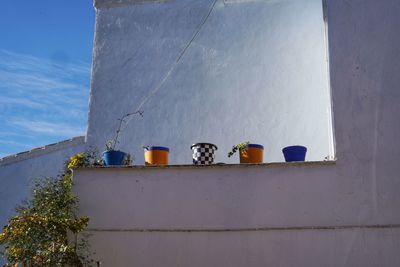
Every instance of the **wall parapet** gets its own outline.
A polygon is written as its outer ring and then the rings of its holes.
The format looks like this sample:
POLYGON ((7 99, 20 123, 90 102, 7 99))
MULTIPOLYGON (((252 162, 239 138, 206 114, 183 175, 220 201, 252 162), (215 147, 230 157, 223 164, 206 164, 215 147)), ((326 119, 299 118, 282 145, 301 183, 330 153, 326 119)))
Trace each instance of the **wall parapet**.
MULTIPOLYGON (((295 261, 297 266, 324 266, 325 262, 333 263, 327 266, 342 266, 338 259, 349 258, 363 266, 373 266, 364 263, 365 256, 378 251, 373 257, 379 263, 388 258, 394 262, 398 263, 398 244, 394 243, 400 233, 400 216, 396 213, 397 203, 386 204, 375 213, 372 203, 374 198, 367 183, 357 185, 357 190, 348 187, 353 177, 345 175, 346 161, 327 161, 321 162, 247 164, 216 164, 209 166, 177 165, 153 167, 140 166, 79 168, 74 170, 74 192, 80 198, 79 214, 91 218, 87 232, 91 235, 91 244, 102 263, 108 266, 126 266, 133 262, 140 266, 257 266, 269 259, 271 267, 282 262, 282 254, 287 262, 283 266, 292 266, 295 261), (318 263, 307 263, 316 250, 323 254, 318 263), (252 263, 240 261, 245 258, 255 259, 252 263), (221 254, 227 255, 221 262, 221 254), (179 256, 175 251, 183 251, 179 256), (351 248, 342 245, 350 244, 351 248)), ((397 189, 380 179, 377 186, 383 190, 376 198, 380 199, 383 195, 390 198, 398 194, 397 189)))
POLYGON ((166 165, 156 165, 150 166, 146 165, 116 166, 101 166, 79 167, 75 170, 105 169, 110 171, 117 170, 128 170, 135 169, 140 170, 163 169, 207 169, 230 168, 250 168, 257 167, 261 168, 266 167, 274 167, 307 166, 317 166, 332 165, 336 165, 336 160, 328 160, 324 161, 315 161, 293 162, 270 162, 266 163, 244 164, 236 164, 218 163, 207 165, 182 164, 166 165))
POLYGON ((22 152, 1 158, 0 159, 0 166, 5 166, 17 162, 41 156, 52 152, 61 150, 85 144, 85 136, 79 136, 75 137, 55 143, 36 148, 31 150, 22 152))

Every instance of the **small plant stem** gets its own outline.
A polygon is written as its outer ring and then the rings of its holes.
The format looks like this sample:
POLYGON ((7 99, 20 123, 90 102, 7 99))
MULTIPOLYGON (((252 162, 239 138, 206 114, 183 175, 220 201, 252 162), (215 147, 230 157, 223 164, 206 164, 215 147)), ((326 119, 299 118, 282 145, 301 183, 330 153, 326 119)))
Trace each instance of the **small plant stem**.
POLYGON ((142 110, 137 110, 137 111, 130 113, 128 113, 123 116, 119 119, 118 118, 119 122, 118 129, 117 128, 116 134, 113 140, 112 149, 113 150, 114 150, 117 143, 119 143, 119 141, 118 141, 122 126, 122 125, 125 121, 125 119, 131 116, 139 114, 142 118, 144 111, 142 110))

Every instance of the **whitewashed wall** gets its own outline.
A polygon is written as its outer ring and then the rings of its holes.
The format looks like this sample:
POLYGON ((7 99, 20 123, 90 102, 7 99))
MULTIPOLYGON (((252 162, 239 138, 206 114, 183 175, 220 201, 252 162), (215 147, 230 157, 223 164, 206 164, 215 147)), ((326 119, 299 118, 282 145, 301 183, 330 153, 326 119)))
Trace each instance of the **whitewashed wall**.
POLYGON ((75 191, 80 198, 80 213, 90 218, 89 230, 92 249, 96 252, 95 259, 101 261, 104 266, 199 266, 230 266, 235 267, 252 266, 333 266, 400 266, 400 249, 400 222, 398 186, 394 186, 395 180, 380 179, 376 181, 376 189, 371 185, 372 177, 364 177, 366 183, 360 184, 355 174, 362 166, 350 166, 343 162, 333 163, 278 164, 255 166, 235 166, 151 168, 81 169, 74 172, 75 191))
MULTIPOLYGON (((58 175, 63 169, 65 161, 72 155, 79 152, 85 151, 85 146, 84 137, 78 137, 73 139, 33 150, 8 157, 0 159, 0 226, 6 225, 9 218, 15 214, 14 209, 18 205, 24 200, 28 198, 34 179, 41 177, 52 177, 58 175)), ((0 256, 0 265, 4 264, 3 260, 0 256)))
POLYGON ((97 1, 97 15, 88 135, 88 144, 103 149, 106 141, 112 138, 118 123, 117 119, 126 113, 140 109, 145 111, 143 119, 133 119, 122 134, 119 148, 137 155, 137 163, 143 163, 142 145, 163 145, 171 148, 170 163, 191 163, 190 145, 196 142, 213 142, 220 148, 217 153, 217 162, 237 162, 237 159, 228 159, 226 155, 232 145, 248 140, 265 145, 265 161, 283 161, 282 148, 288 145, 301 144, 309 147, 308 160, 323 160, 326 156, 334 154, 331 131, 326 49, 322 4, 322 0, 284 0, 274 1, 256 0, 249 1, 182 0, 178 1, 118 1, 97 1))
MULTIPOLYGON (((328 0, 330 68, 337 153, 337 162, 333 165, 320 164, 226 167, 146 169, 82 169, 75 172, 76 191, 81 199, 81 213, 91 217, 92 244, 104 266, 335 266, 400 266, 400 212, 400 164, 400 121, 397 116, 400 112, 400 37, 398 33, 400 22, 400 2, 396 0, 353 0, 328 0)), ((121 0, 118 9, 100 10, 100 22, 103 13, 130 12, 134 8, 124 5, 121 0)), ((248 4, 264 1, 236 1, 248 4)), ((110 78, 98 74, 97 80, 110 78)), ((178 5, 182 1, 165 2, 178 5)), ((127 34, 113 37, 124 39, 127 34)), ((109 43, 103 42, 105 49, 109 43)))

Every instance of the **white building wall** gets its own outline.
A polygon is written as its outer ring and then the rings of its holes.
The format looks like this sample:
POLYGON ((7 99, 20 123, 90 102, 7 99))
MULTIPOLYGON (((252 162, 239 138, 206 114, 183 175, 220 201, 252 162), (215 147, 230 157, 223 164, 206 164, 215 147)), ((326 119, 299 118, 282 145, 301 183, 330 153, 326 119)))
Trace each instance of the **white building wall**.
MULTIPOLYGON (((336 164, 264 165, 247 167, 233 166, 162 168, 107 169, 82 169, 75 172, 76 191, 81 199, 81 214, 89 215, 93 247, 104 266, 395 266, 400 266, 400 245, 398 241, 400 230, 400 182, 399 175, 400 143, 398 139, 400 135, 400 89, 400 37, 397 32, 400 22, 400 2, 396 0, 366 1, 327 0, 328 9, 330 66, 337 158, 336 164)), ((133 9, 119 1, 119 13, 133 9)), ((99 75, 93 82, 110 79, 105 76, 99 75)), ((250 4, 265 1, 237 1, 250 4)), ((165 2, 179 5, 182 1, 165 2)), ((110 9, 103 12, 118 12, 110 9)), ((115 35, 122 39, 126 35, 115 35)))
POLYGON ((144 167, 122 168, 95 168, 74 170, 75 191, 80 199, 80 214, 90 217, 89 231, 92 249, 96 252, 95 259, 101 261, 104 266, 307 266, 378 266, 398 266, 400 262, 400 245, 397 241, 400 233, 400 215, 397 211, 400 201, 398 194, 399 187, 386 180, 378 180, 375 185, 380 189, 375 191, 369 182, 359 184, 351 166, 341 162, 309 163, 295 164, 274 164, 250 166, 233 165, 202 167, 180 166, 153 168, 144 167))
POLYGON ((223 266, 254 267, 277 266, 332 267, 347 266, 351 267, 360 266, 364 267, 375 266, 399 266, 400 262, 398 254, 399 249, 398 240, 400 236, 400 230, 351 230, 344 229, 333 231, 328 230, 322 231, 260 231, 243 233, 233 232, 209 233, 205 232, 195 233, 128 233, 124 232, 110 233, 105 232, 97 233, 93 236, 93 243, 109 244, 97 255, 102 257, 109 256, 101 266, 164 266, 219 267, 223 266))
POLYGON ((88 144, 103 149, 106 141, 112 138, 122 115, 139 109, 144 111, 144 118, 133 118, 121 135, 120 149, 135 154, 137 163, 143 164, 142 145, 161 145, 170 147, 170 162, 176 164, 191 163, 190 146, 196 142, 211 142, 219 147, 216 158, 217 162, 237 162, 237 159, 228 159, 226 155, 233 145, 247 140, 265 145, 265 158, 266 162, 283 161, 282 148, 289 145, 300 144, 309 147, 308 160, 322 160, 329 155, 333 157, 333 149, 330 118, 330 99, 328 87, 327 62, 322 0, 238 1, 186 0, 182 1, 109 1, 97 1, 96 31, 88 135, 88 144))

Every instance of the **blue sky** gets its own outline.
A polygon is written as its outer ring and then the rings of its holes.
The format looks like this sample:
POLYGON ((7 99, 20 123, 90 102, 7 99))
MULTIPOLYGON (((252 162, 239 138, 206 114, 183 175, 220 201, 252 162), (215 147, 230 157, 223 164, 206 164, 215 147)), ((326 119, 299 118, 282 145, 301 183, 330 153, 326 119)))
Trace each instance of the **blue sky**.
POLYGON ((86 129, 89 88, 95 13, 91 0, 7 0, 2 2, 0 10, 0 158, 12 154, 84 134, 86 129))

